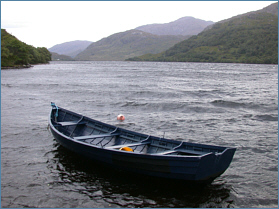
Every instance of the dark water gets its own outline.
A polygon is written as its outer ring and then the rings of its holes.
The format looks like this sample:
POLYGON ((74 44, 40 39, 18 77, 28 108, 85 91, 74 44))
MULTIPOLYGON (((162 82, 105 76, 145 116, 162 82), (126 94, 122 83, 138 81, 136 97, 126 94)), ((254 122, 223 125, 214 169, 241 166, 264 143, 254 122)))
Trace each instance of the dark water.
POLYGON ((1 207, 80 207, 84 208, 93 207, 211 207, 278 207, 278 65, 213 64, 199 63, 155 63, 121 62, 54 62, 48 65, 39 65, 29 69, 1 71, 1 207), (210 185, 201 188, 193 185, 186 185, 176 182, 154 179, 113 170, 69 152, 55 142, 47 127, 47 121, 51 101, 65 108, 105 122, 143 133, 179 140, 225 146, 236 147, 237 151, 229 169, 210 185), (121 113, 127 118, 123 123, 117 122, 116 116, 121 113))

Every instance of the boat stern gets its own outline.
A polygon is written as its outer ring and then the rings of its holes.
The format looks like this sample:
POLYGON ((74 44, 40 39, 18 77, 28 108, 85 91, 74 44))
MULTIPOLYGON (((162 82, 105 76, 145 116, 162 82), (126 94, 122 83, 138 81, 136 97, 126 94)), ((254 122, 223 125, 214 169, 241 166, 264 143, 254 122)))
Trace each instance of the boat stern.
POLYGON ((226 171, 232 161, 236 148, 227 148, 221 153, 210 153, 201 157, 201 159, 197 173, 196 178, 197 181, 203 181, 207 180, 212 179, 212 180, 216 178, 226 171))

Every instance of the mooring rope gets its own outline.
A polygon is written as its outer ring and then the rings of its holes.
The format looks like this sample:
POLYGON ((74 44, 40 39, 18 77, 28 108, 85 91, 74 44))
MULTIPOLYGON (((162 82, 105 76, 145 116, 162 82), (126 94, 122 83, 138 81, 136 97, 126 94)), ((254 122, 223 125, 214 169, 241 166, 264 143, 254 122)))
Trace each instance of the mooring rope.
POLYGON ((55 103, 51 102, 51 106, 55 108, 56 108, 56 112, 55 116, 57 119, 58 115, 58 109, 59 109, 57 105, 55 103))

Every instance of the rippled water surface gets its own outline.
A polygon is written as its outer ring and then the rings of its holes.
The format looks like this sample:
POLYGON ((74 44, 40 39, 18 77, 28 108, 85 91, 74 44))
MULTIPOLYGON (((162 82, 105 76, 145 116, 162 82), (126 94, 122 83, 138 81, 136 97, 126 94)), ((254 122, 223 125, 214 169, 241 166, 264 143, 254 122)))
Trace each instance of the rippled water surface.
POLYGON ((38 65, 29 69, 1 71, 1 207, 81 207, 85 208, 96 207, 209 207, 278 207, 278 65, 215 64, 199 63, 90 62, 53 62, 47 65, 38 65), (51 101, 62 107, 104 122, 147 134, 184 141, 203 143, 237 148, 233 161, 227 171, 210 185, 202 187, 136 175, 111 169, 67 151, 54 140, 47 127, 47 121, 51 101), (116 116, 121 113, 127 118, 123 123, 117 122, 116 116))

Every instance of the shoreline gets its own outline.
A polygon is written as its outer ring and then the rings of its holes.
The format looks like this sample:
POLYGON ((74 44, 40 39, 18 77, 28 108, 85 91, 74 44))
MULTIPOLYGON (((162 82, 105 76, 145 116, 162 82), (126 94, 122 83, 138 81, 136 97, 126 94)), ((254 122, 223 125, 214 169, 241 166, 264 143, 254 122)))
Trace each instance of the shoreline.
POLYGON ((2 70, 9 69, 20 69, 31 68, 35 66, 36 65, 50 64, 49 63, 49 62, 45 63, 38 63, 31 65, 32 64, 22 65, 18 65, 14 66, 4 67, 1 66, 1 70, 4 69, 2 70))
POLYGON ((20 65, 8 67, 2 67, 1 65, 1 70, 4 69, 19 69, 30 68, 34 66, 29 64, 27 65, 20 65))

